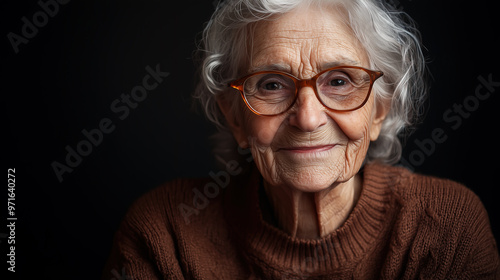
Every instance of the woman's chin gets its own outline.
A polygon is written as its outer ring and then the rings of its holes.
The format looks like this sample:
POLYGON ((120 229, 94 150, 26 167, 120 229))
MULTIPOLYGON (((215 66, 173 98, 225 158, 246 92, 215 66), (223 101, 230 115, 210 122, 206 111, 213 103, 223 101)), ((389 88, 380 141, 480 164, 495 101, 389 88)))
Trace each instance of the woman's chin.
POLYGON ((323 172, 316 172, 320 170, 312 170, 312 172, 303 172, 305 171, 295 173, 291 176, 285 179, 284 180, 287 186, 298 191, 305 192, 319 192, 327 189, 335 185, 338 179, 340 174, 331 173, 323 172))

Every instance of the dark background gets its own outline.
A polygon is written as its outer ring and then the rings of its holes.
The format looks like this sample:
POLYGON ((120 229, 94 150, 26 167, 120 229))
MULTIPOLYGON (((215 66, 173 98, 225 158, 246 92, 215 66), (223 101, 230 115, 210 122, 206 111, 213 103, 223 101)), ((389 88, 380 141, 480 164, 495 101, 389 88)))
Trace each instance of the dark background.
MULTIPOLYGON (((130 204, 142 194, 166 181, 178 177, 203 177, 218 169, 210 152, 209 136, 215 129, 201 114, 193 111, 190 96, 194 88, 195 65, 193 55, 201 30, 214 9, 213 1, 146 1, 74 0, 59 6, 59 11, 25 44, 21 44, 17 55, 7 37, 10 31, 21 36, 24 16, 32 22, 33 15, 42 9, 36 1, 2 1, 2 95, 5 119, 4 134, 5 168, 16 168, 16 274, 44 279, 98 279, 110 249, 113 234, 130 204), (65 173, 60 183, 50 165, 55 161, 64 164, 68 145, 74 149, 85 137, 81 131, 96 129, 103 118, 109 118, 115 127, 71 173, 65 173), (141 85, 148 65, 154 69, 159 64, 160 70, 171 74, 122 120, 109 107, 122 93, 129 94, 134 86, 141 85)), ((474 95, 479 76, 500 82, 497 9, 493 2, 477 1, 463 5, 456 1, 404 0, 393 2, 417 21, 422 34, 432 76, 430 97, 424 121, 419 128, 407 141, 404 156, 416 172, 449 178, 465 184, 481 198, 489 214, 495 237, 500 240, 500 220, 496 189, 500 185, 496 177, 498 164, 498 94, 500 87, 470 113, 455 130, 443 118, 443 113, 474 95), (411 153, 419 149, 415 141, 430 138, 435 128, 442 128, 448 139, 443 143, 435 143, 434 151, 419 161, 411 160, 411 153)), ((2 272, 7 271, 5 234, 0 236, 2 272)), ((6 213, 6 185, 2 195, 2 218, 6 213)), ((2 225, 0 235, 8 230, 2 225)))

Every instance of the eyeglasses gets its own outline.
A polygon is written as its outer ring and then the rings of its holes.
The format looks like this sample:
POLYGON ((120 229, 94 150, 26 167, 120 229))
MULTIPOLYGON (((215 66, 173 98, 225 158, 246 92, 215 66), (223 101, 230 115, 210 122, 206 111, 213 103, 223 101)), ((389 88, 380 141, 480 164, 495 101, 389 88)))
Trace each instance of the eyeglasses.
POLYGON ((323 106, 333 111, 352 111, 361 108, 367 102, 374 82, 383 75, 383 72, 369 70, 361 67, 351 66, 338 66, 322 71, 310 79, 302 80, 297 78, 290 74, 279 71, 262 71, 247 75, 228 84, 227 85, 240 91, 241 95, 247 106, 251 111, 258 115, 267 116, 273 116, 281 114, 288 110, 293 106, 297 99, 300 88, 308 86, 312 88, 315 92, 316 96, 323 106))

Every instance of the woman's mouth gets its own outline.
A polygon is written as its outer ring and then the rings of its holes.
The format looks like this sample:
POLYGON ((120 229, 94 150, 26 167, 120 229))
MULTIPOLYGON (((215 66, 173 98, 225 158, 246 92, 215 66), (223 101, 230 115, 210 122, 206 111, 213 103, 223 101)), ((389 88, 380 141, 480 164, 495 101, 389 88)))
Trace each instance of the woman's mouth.
POLYGON ((296 146, 292 147, 282 148, 279 150, 295 153, 316 153, 326 151, 331 149, 336 145, 334 144, 330 144, 328 145, 324 145, 304 146, 296 146))

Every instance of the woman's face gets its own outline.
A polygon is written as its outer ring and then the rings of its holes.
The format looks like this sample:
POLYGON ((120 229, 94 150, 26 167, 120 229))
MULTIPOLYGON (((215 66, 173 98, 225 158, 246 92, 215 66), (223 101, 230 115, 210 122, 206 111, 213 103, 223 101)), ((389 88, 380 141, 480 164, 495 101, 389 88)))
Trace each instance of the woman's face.
MULTIPOLYGON (((345 182, 354 176, 360 168, 365 157, 370 141, 378 137, 382 121, 386 112, 382 106, 375 106, 373 94, 362 108, 348 112, 333 112, 324 107, 316 97, 313 88, 304 87, 299 90, 297 101, 289 111, 277 116, 258 116, 245 107, 241 119, 234 119, 235 115, 230 113, 220 105, 232 127, 233 133, 240 145, 250 146, 256 164, 267 183, 272 186, 288 186, 301 191, 316 192, 327 188, 338 182, 345 182)), ((259 23, 256 27, 251 56, 247 73, 266 70, 279 70, 287 72, 301 79, 307 79, 324 69, 339 65, 361 66, 369 69, 369 61, 361 45, 344 22, 339 12, 330 13, 320 12, 317 8, 309 7, 289 13, 276 20, 259 23)))

